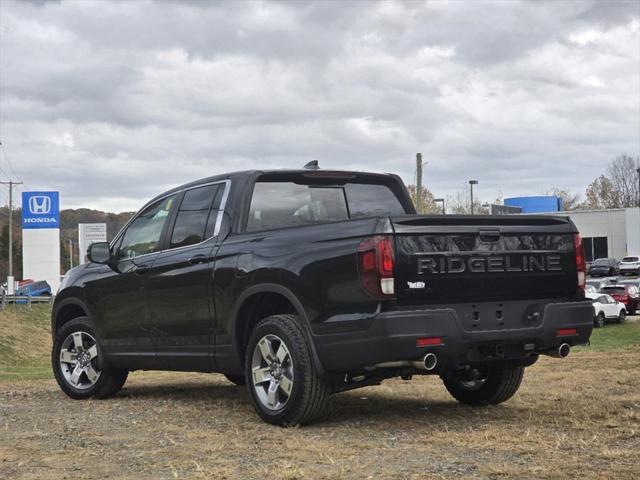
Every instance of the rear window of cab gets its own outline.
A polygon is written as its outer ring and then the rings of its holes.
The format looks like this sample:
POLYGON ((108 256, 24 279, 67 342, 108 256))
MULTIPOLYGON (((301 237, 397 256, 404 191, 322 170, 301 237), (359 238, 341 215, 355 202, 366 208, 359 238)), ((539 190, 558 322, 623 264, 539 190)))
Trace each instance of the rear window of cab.
POLYGON ((309 185, 283 181, 257 181, 254 188, 247 224, 247 231, 258 231, 339 221, 362 217, 402 215, 406 213, 402 203, 388 186, 383 184, 345 183, 341 185, 309 185))

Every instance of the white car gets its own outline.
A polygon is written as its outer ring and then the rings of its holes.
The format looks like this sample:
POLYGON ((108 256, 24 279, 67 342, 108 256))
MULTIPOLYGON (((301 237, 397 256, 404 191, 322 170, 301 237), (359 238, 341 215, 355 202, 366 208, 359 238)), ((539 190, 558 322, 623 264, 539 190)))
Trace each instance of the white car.
POLYGON ((619 269, 620 275, 625 275, 629 274, 634 275, 640 275, 640 256, 636 255, 631 256, 627 256, 622 259, 619 265, 619 269))
POLYGON ((620 323, 624 322, 626 318, 626 309, 624 304, 615 300, 614 298, 609 295, 600 293, 588 293, 584 296, 592 301, 594 308, 594 327, 599 328, 604 327, 606 320, 614 320, 620 323))

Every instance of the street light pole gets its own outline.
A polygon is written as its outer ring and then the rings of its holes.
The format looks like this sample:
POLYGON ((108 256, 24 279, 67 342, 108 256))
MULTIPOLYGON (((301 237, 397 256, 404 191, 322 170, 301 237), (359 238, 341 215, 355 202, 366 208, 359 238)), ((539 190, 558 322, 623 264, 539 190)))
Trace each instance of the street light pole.
POLYGON ((442 203, 442 214, 444 215, 446 214, 445 209, 445 199, 443 198, 437 198, 433 200, 437 203, 442 203))
POLYGON ((469 180, 470 188, 470 199, 471 201, 470 212, 472 216, 474 213, 474 209, 473 190, 473 186, 478 184, 479 182, 476 180, 469 180))

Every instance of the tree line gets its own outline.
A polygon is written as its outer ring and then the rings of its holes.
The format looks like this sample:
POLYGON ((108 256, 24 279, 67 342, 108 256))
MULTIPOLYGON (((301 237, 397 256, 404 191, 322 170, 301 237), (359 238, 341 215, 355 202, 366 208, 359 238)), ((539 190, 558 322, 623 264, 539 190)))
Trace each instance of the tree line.
MULTIPOLYGON (((624 208, 640 206, 640 188, 637 169, 640 168, 640 159, 634 159, 628 155, 624 154, 616 157, 611 161, 603 173, 587 185, 583 200, 581 195, 559 187, 549 188, 544 194, 558 197, 562 200, 563 210, 624 208)), ((470 201, 468 188, 446 197, 446 211, 450 214, 470 214, 470 201)), ((423 187, 422 194, 422 207, 419 213, 430 214, 442 214, 442 206, 435 202, 435 197, 429 189, 423 187)), ((490 209, 477 195, 474 199, 474 214, 490 214, 490 209)), ((408 185, 408 189, 415 206, 417 204, 417 193, 415 185, 408 185)), ((502 205, 502 198, 496 198, 493 203, 502 205)))
MULTIPOLYGON (((61 273, 67 272, 71 263, 71 255, 73 255, 73 265, 78 265, 79 255, 84 255, 84 252, 78 252, 78 223, 107 223, 108 240, 111 240, 130 218, 133 212, 111 213, 87 209, 67 209, 60 212, 60 227, 61 273), (69 239, 73 247, 73 253, 70 248, 69 239)), ((4 282, 8 274, 9 242, 8 207, 0 207, 0 283, 4 282)), ((22 242, 21 209, 15 209, 13 213, 13 272, 16 279, 23 279, 22 264, 22 242)))

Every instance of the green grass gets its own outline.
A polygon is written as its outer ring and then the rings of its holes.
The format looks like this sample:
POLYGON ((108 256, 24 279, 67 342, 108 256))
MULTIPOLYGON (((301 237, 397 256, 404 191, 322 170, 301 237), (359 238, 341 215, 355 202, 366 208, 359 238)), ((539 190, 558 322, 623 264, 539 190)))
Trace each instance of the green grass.
POLYGON ((41 379, 52 378, 52 374, 49 357, 51 345, 50 326, 51 305, 34 305, 30 307, 26 305, 9 305, 0 310, 0 381, 41 379))
MULTIPOLYGON (((0 381, 49 379, 53 377, 50 365, 51 338, 50 333, 50 319, 51 309, 50 305, 35 305, 31 307, 20 305, 7 307, 0 311, 0 381)), ((577 347, 574 352, 595 350, 596 351, 640 347, 640 321, 628 322, 623 324, 609 323, 603 328, 593 330, 590 347, 577 347)))
POLYGON ((44 366, 40 367, 18 367, 6 369, 0 366, 0 382, 5 381, 34 380, 53 379, 53 373, 50 366, 44 366))
POLYGON ((604 328, 594 329, 591 338, 591 349, 600 351, 605 350, 627 348, 640 346, 640 321, 632 322, 628 321, 622 324, 612 323, 606 324, 604 328))

